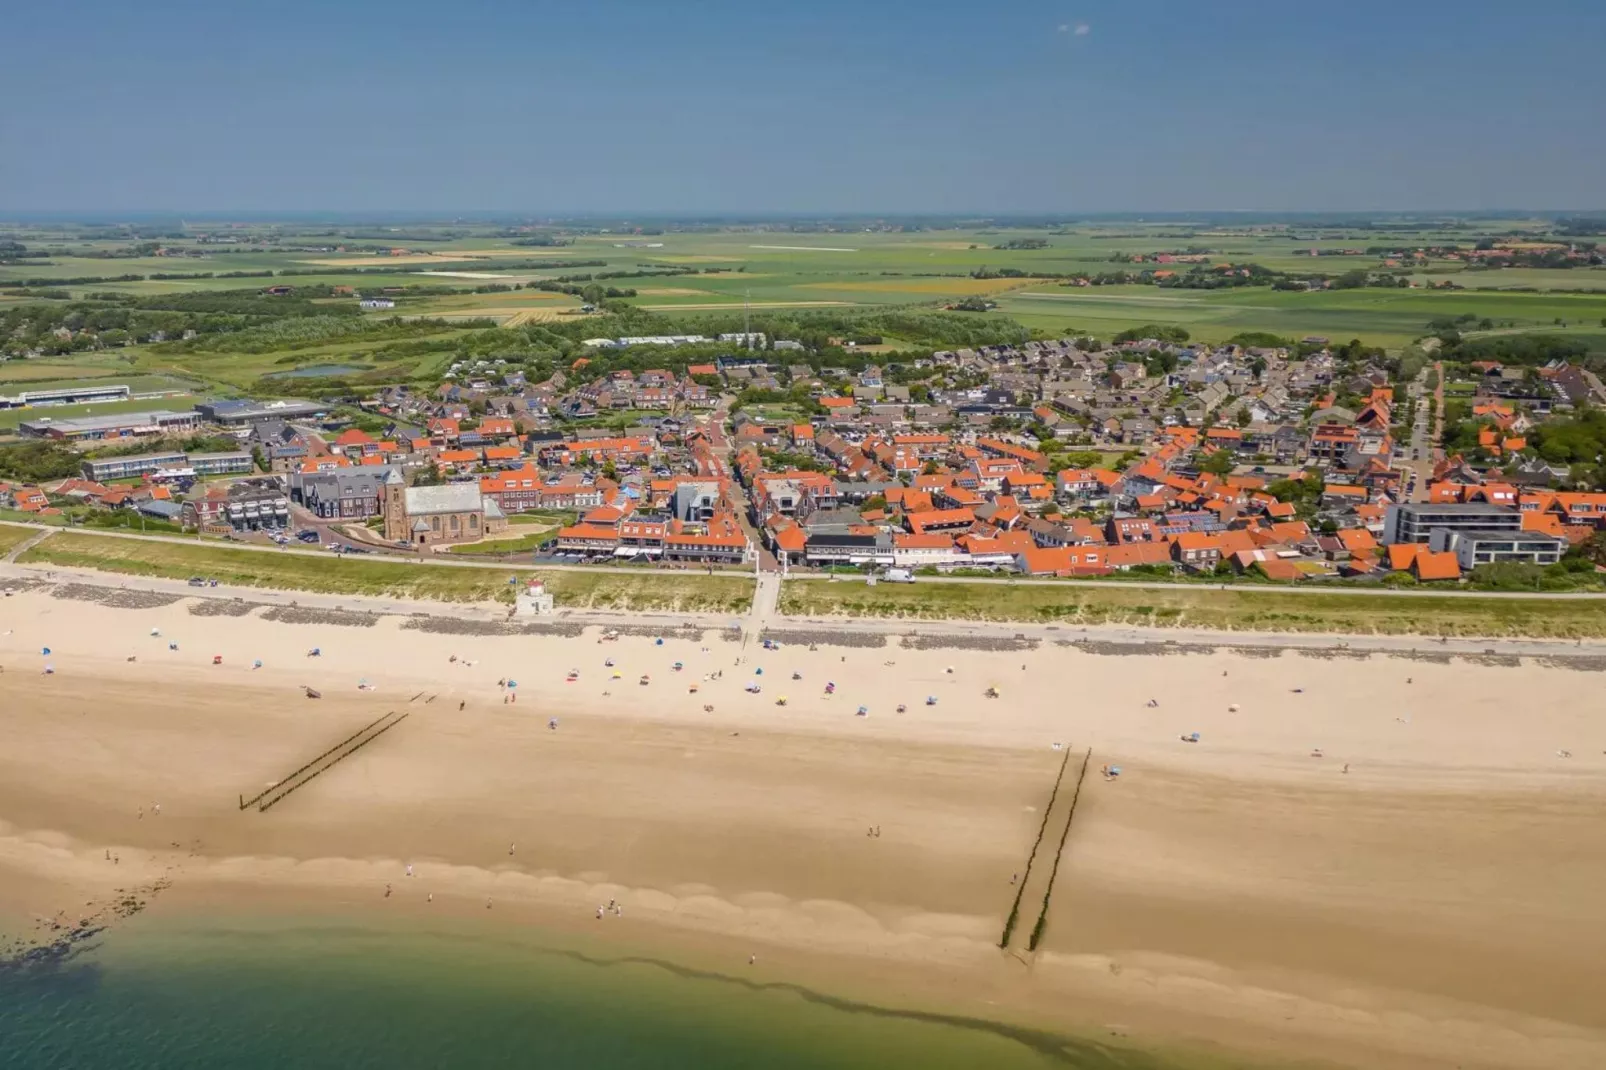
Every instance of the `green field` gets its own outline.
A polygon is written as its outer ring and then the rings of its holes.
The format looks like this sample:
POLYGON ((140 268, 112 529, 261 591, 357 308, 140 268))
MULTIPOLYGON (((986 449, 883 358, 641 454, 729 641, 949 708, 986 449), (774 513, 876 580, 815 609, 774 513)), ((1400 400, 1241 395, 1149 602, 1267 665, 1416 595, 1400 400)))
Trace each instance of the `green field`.
MULTIPOLYGON (((21 556, 20 561, 174 579, 203 575, 229 585, 455 602, 512 601, 514 588, 507 567, 459 567, 373 558, 362 559, 286 551, 253 550, 209 545, 183 545, 133 537, 113 537, 64 532, 53 535, 21 556)), ((745 612, 751 605, 753 581, 749 578, 639 571, 629 573, 520 570, 519 579, 542 577, 561 609, 649 610, 735 614, 745 612)))
MULTIPOLYGON (((1465 262, 1427 261, 1415 277, 1424 282, 1451 280, 1466 290, 1370 289, 1284 293, 1267 287, 1209 290, 1132 286, 1067 287, 1054 277, 1159 268, 1158 263, 1133 264, 1132 255, 1205 249, 1213 263, 1254 264, 1299 275, 1384 267, 1368 247, 1419 247, 1451 242, 1469 246, 1483 234, 1546 234, 1544 219, 1466 221, 1305 224, 1112 221, 1026 229, 975 225, 903 231, 839 224, 837 229, 803 232, 758 225, 664 229, 662 234, 606 233, 576 225, 564 247, 520 246, 494 225, 418 224, 400 229, 348 227, 349 238, 282 224, 250 224, 232 229, 242 243, 228 248, 165 236, 167 246, 198 256, 91 256, 134 246, 68 225, 13 228, 18 240, 48 255, 0 265, 0 289, 28 280, 267 270, 275 276, 75 283, 59 288, 81 299, 260 289, 269 285, 434 288, 440 293, 400 293, 395 308, 369 317, 487 318, 510 328, 573 321, 581 302, 573 296, 532 290, 475 294, 475 287, 620 273, 630 276, 593 281, 635 293, 628 303, 663 316, 663 330, 712 312, 737 315, 746 303, 758 313, 865 312, 900 307, 929 311, 970 296, 998 302, 995 313, 942 312, 973 323, 1008 316, 1044 337, 1088 332, 1100 337, 1152 323, 1182 326, 1196 339, 1219 342, 1246 330, 1400 346, 1428 333, 1429 321, 1469 314, 1502 330, 1564 331, 1592 341, 1606 318, 1606 268, 1467 270, 1465 262), (297 242, 354 247, 343 254, 286 249, 297 242), (407 256, 380 255, 393 246, 409 249, 407 256), (1312 248, 1356 255, 1310 256, 1312 248)), ((215 391, 273 393, 263 378, 309 365, 355 365, 367 381, 429 381, 452 359, 450 327, 411 349, 375 337, 279 351, 186 351, 167 345, 81 352, 0 363, 0 383, 124 375, 173 375, 215 391)), ((320 302, 343 307, 353 298, 314 296, 320 302)), ((1 311, 29 298, 8 297, 1 311)))
POLYGON ((1236 631, 1446 635, 1472 637, 1598 638, 1606 635, 1606 599, 1476 598, 1201 588, 1154 589, 1080 585, 1073 582, 1009 584, 952 582, 869 586, 861 582, 789 580, 783 586, 779 609, 787 615, 1014 621, 1066 626, 1123 625, 1236 631))
POLYGON ((1429 320, 1468 314, 1525 329, 1556 329, 1556 321, 1598 332, 1606 311, 1606 294, 1513 293, 1496 291, 1444 291, 1367 289, 1288 292, 1256 287, 1211 291, 1194 291, 1143 286, 1114 287, 1033 287, 1000 300, 1000 312, 1029 326, 1052 333, 1074 330, 1106 337, 1125 329, 1152 323, 1183 326, 1196 338, 1220 341, 1242 331, 1264 331, 1295 339, 1315 335, 1343 342, 1356 337, 1367 343, 1396 347, 1428 333, 1429 320))

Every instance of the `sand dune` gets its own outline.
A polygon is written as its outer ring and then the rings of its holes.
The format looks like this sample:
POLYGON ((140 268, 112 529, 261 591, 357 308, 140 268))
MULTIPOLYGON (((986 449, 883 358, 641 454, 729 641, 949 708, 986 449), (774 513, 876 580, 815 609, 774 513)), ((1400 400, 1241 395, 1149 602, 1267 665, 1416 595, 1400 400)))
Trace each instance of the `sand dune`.
POLYGON ((1606 726, 1580 697, 1598 689, 1598 676, 1565 669, 1245 655, 1103 656, 1055 646, 1008 652, 788 647, 771 653, 718 638, 479 636, 429 634, 390 617, 361 628, 192 615, 185 600, 157 609, 118 610, 29 591, 0 602, 0 895, 16 912, 49 914, 137 876, 178 866, 174 887, 152 909, 304 901, 336 909, 376 910, 384 883, 397 885, 396 909, 417 909, 426 887, 446 910, 473 911, 494 895, 499 920, 589 926, 597 904, 617 897, 638 929, 716 949, 764 947, 767 960, 946 1007, 1079 1029, 1118 1021, 1138 1038, 1200 1038, 1271 1054, 1330 1057, 1358 1066, 1586 1066, 1606 1063, 1606 1013, 1597 997, 1606 950, 1598 890, 1606 873, 1606 726), (1027 966, 994 946, 1063 755, 1052 743, 1093 748, 1093 765, 1121 764, 1119 781, 1090 777, 1067 842, 1041 949, 1027 966), (381 712, 410 709, 407 722, 264 814, 236 805, 381 712), (517 679, 517 703, 497 682, 517 679))

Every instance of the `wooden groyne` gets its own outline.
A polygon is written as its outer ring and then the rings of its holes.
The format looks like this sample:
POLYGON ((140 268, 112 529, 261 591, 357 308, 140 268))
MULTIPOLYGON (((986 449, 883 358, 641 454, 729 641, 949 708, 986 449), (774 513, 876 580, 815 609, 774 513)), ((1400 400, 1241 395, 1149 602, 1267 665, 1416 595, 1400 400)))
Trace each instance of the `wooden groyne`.
POLYGON ((1035 840, 1024 871, 1017 885, 1017 890, 1001 934, 999 945, 1000 949, 1008 949, 1019 918, 1019 911, 1027 885, 1031 878, 1034 865, 1048 829, 1050 820, 1055 811, 1055 805, 1071 753, 1067 750, 1059 769, 1035 840))
POLYGON ((1091 748, 1086 752, 1067 810, 1064 825, 1048 876, 1047 886, 1044 891, 1039 915, 1030 935, 1027 950, 1035 951, 1043 937, 1055 882, 1084 781, 1091 757, 1091 748))
POLYGON ((239 810, 245 810, 253 805, 262 813, 334 765, 355 753, 407 718, 411 714, 392 710, 366 725, 250 799, 239 796, 239 810))

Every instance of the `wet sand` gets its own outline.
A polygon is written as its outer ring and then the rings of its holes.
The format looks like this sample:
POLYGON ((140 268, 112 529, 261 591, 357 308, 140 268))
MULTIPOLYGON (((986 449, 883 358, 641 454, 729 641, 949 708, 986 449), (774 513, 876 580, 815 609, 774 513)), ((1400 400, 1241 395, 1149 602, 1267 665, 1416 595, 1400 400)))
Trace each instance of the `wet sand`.
POLYGON ((708 962, 759 956, 766 971, 881 999, 1054 1027, 1368 1066, 1586 1066, 1606 1064, 1606 911, 1597 892, 1606 873, 1606 721, 1591 708, 1598 675, 1542 665, 1218 654, 1120 656, 1049 645, 1025 651, 744 647, 717 636, 690 638, 441 635, 386 617, 368 628, 191 614, 189 602, 125 610, 30 590, 0 603, 0 887, 15 919, 47 915, 167 874, 173 880, 149 911, 294 909, 475 914, 486 924, 606 927, 708 962), (1054 742, 1094 756, 1063 857, 1040 951, 1015 958, 995 946, 1063 757, 1054 742), (411 711, 402 725, 263 814, 236 804, 391 708, 411 711), (1106 762, 1124 769, 1115 782, 1096 775, 1106 762), (625 914, 594 917, 613 898, 625 914))

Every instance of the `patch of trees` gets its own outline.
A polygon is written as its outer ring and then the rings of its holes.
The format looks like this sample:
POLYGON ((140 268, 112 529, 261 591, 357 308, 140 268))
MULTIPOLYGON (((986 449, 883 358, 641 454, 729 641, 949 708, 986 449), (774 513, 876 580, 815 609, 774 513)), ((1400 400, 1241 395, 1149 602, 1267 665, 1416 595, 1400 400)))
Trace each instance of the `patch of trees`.
POLYGON ((1560 236, 1593 236, 1606 235, 1606 217, 1567 217, 1556 220, 1556 233, 1560 236))
POLYGON ((143 281, 146 277, 141 274, 124 274, 115 276, 92 276, 36 278, 13 280, 7 281, 26 287, 60 287, 138 281, 143 281))
POLYGON ((1244 348, 1293 348, 1294 341, 1268 332, 1246 331, 1236 334, 1228 339, 1226 344, 1238 346, 1244 348))
POLYGON ((1119 333, 1113 339, 1114 344, 1143 340, 1153 340, 1178 344, 1183 344, 1189 341, 1190 336, 1187 329, 1174 325, 1147 324, 1139 327, 1130 328, 1119 333))
POLYGON ((307 298, 292 294, 278 296, 247 292, 224 290, 140 296, 129 303, 133 308, 203 314, 211 313, 268 319, 279 319, 300 316, 359 316, 360 311, 355 304, 344 306, 317 304, 307 298))
POLYGON ((1494 360, 1507 364, 1538 366, 1557 360, 1579 361, 1591 354, 1590 346, 1582 340, 1551 334, 1510 334, 1467 339, 1456 335, 1443 341, 1440 352, 1446 359, 1462 362, 1494 360))
POLYGON ((993 246, 998 250, 1037 250, 1049 248, 1049 242, 1042 238, 1015 238, 993 246))
POLYGON ((29 441, 8 445, 0 446, 0 478, 27 483, 34 483, 77 475, 80 470, 82 457, 74 448, 54 441, 29 441))
POLYGON ((1279 273, 1273 272, 1259 264, 1236 265, 1232 270, 1213 269, 1202 265, 1197 265, 1187 271, 1174 275, 1152 279, 1153 283, 1162 288, 1201 289, 1218 289, 1268 285, 1281 277, 1279 273))
MULTIPOLYGON (((1606 410, 1586 409, 1570 419, 1555 419, 1544 421, 1528 433, 1529 443, 1545 461, 1558 464, 1593 463, 1606 452, 1606 410)), ((1450 416, 1447 405, 1446 420, 1450 416)))
POLYGON ((398 318, 374 320, 342 315, 293 317, 224 334, 214 334, 165 345, 163 351, 257 353, 310 348, 343 339, 376 341, 411 338, 438 333, 460 325, 437 319, 402 320, 398 318))

